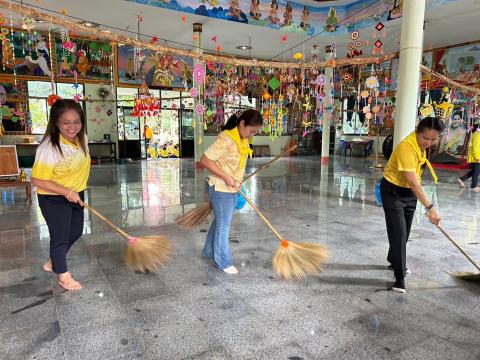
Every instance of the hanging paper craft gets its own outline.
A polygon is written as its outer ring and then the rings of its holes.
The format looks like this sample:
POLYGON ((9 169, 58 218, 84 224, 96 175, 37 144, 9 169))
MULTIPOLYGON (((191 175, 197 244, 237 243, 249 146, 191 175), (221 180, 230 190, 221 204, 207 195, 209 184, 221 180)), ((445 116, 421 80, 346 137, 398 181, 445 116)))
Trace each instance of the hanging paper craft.
POLYGON ((199 95, 197 88, 193 87, 190 90, 190 96, 195 98, 196 97, 199 95))
POLYGON ((318 76, 316 80, 316 84, 320 86, 324 86, 326 83, 326 76, 323 74, 322 74, 318 76))
POLYGON ((346 82, 351 82, 353 80, 353 76, 349 73, 344 73, 342 76, 343 81, 346 82))
POLYGON ((375 76, 371 76, 366 79, 366 83, 365 84, 367 88, 371 89, 375 89, 379 87, 379 83, 377 77, 375 76))
POLYGON ((358 30, 354 30, 356 31, 353 31, 350 35, 351 40, 357 40, 359 38, 360 34, 358 30))
POLYGON ((369 97, 369 92, 365 90, 360 93, 361 98, 365 99, 369 97))
POLYGON ((382 22, 378 22, 375 28, 376 31, 374 32, 372 37, 377 40, 375 41, 373 50, 373 54, 382 54, 384 53, 383 48, 383 42, 378 38, 382 37, 386 37, 386 31, 384 31, 385 26, 382 22))
POLYGON ((274 92, 280 85, 280 81, 275 77, 272 77, 268 83, 268 85, 274 92))
POLYGON ((193 78, 195 83, 198 84, 203 84, 206 75, 205 68, 203 63, 198 63, 200 64, 195 65, 193 69, 193 78))
POLYGON ((202 115, 205 111, 205 106, 202 104, 197 104, 195 107, 195 113, 198 115, 202 115))

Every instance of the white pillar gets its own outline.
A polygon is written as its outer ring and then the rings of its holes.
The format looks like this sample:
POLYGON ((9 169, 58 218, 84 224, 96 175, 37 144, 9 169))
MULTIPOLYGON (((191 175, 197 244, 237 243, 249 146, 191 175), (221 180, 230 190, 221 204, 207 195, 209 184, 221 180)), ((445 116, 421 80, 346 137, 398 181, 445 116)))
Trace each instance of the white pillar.
POLYGON ((398 78, 397 82, 396 111, 394 133, 394 147, 415 129, 417 113, 417 103, 420 75, 420 67, 422 55, 423 41, 423 30, 425 10, 425 0, 404 0, 401 30, 401 35, 398 78))
MULTIPOLYGON (((194 152, 195 164, 196 168, 201 168, 199 161, 204 152, 203 135, 204 128, 203 125, 203 121, 199 121, 195 115, 194 140, 194 152)), ((197 54, 201 54, 201 46, 202 24, 200 23, 194 23, 193 26, 194 43, 195 49, 197 54)), ((197 65, 201 61, 198 59, 193 57, 193 66, 197 65)), ((199 101, 203 102, 203 89, 199 89, 200 96, 201 100, 199 101)), ((195 101, 195 105, 198 103, 195 101)))
MULTIPOLYGON (((323 111, 322 141, 321 160, 322 163, 328 163, 329 159, 330 139, 330 127, 332 120, 332 114, 331 109, 334 105, 334 100, 332 96, 332 89, 333 67, 326 67, 325 70, 326 81, 325 90, 325 95, 323 111), (325 106, 325 102, 329 102, 326 104, 329 106, 325 106)), ((326 46, 325 50, 326 52, 326 61, 330 60, 333 56, 333 50, 330 46, 326 46)))

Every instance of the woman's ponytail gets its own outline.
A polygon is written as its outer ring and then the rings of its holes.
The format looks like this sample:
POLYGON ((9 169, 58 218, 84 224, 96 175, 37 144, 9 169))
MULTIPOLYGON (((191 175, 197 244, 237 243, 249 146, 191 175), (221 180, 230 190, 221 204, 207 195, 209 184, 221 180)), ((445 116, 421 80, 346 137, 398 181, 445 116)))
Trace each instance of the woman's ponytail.
POLYGON ((239 119, 236 114, 233 114, 228 120, 221 128, 223 130, 231 130, 238 126, 239 120, 239 119))

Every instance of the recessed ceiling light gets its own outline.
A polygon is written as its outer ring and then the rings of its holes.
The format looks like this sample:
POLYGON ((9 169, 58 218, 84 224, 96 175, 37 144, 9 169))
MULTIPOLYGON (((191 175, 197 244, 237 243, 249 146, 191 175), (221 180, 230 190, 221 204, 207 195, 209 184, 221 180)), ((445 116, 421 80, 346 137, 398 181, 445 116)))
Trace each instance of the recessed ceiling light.
POLYGON ((236 47, 236 49, 243 50, 248 50, 252 49, 252 46, 246 45, 240 45, 236 47))

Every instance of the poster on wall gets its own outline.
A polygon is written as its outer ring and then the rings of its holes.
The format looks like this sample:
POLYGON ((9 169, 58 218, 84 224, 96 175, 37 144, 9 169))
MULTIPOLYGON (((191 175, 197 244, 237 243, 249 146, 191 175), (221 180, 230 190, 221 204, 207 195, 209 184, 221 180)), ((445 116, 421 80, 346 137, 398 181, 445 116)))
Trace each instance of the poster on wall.
POLYGON ((118 53, 117 61, 118 81, 119 84, 130 84, 141 85, 145 79, 146 84, 151 87, 185 88, 191 86, 193 62, 192 58, 181 57, 165 52, 157 52, 147 49, 136 50, 133 46, 118 46, 118 53))
POLYGON ((447 76, 461 83, 471 85, 480 85, 480 44, 472 44, 472 45, 450 48, 446 49, 440 62, 445 66, 447 76))
POLYGON ((102 81, 109 80, 111 76, 111 58, 112 50, 110 44, 82 39, 72 38, 65 35, 54 34, 55 43, 53 47, 48 42, 48 33, 37 31, 14 31, 12 36, 10 35, 0 43, 1 51, 1 61, 0 74, 12 75, 15 69, 17 76, 39 77, 50 78, 52 69, 52 62, 56 68, 54 72, 59 78, 84 79, 102 81), (51 49, 54 48, 55 53, 52 60, 51 49))

